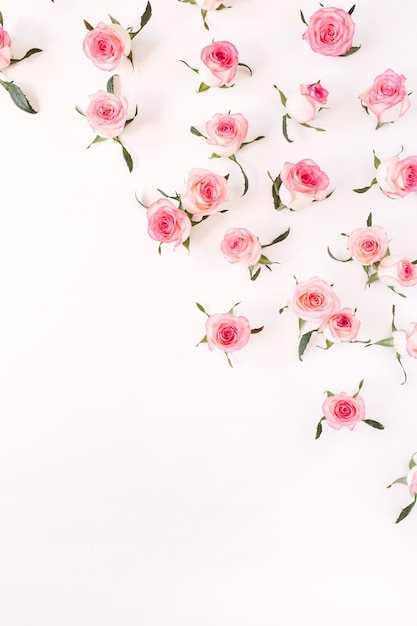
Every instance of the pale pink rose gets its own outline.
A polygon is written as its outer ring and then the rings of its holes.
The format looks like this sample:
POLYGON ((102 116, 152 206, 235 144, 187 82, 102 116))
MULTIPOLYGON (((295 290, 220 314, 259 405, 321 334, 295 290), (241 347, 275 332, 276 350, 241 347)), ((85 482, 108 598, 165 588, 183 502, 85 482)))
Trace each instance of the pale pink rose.
POLYGON ((381 282, 389 286, 396 286, 409 287, 417 284, 417 266, 410 262, 406 257, 402 257, 398 255, 389 255, 382 259, 378 267, 378 277, 381 282))
POLYGON ((248 130, 248 122, 244 116, 240 113, 234 114, 222 114, 218 113, 213 116, 213 118, 206 123, 206 130, 208 135, 207 139, 207 143, 215 147, 215 153, 220 156, 228 157, 236 153, 239 149, 246 138, 248 130))
POLYGON ((227 230, 221 243, 221 250, 228 261, 233 264, 240 262, 248 266, 252 266, 256 264, 261 256, 262 250, 258 237, 245 228, 232 228, 227 230))
POLYGON ((295 163, 285 162, 279 176, 282 183, 279 190, 279 193, 282 204, 291 209, 296 210, 306 207, 314 201, 320 201, 325 199, 328 192, 329 180, 328 176, 324 173, 314 161, 310 159, 305 159, 295 163))
POLYGON ((300 318, 306 321, 318 322, 322 322, 335 313, 340 310, 340 300, 329 283, 317 277, 314 277, 297 285, 292 298, 288 303, 289 308, 300 318))
POLYGON ((415 498, 414 497, 417 492, 417 468, 415 465, 409 472, 407 476, 407 483, 411 497, 415 498))
POLYGON ((359 97, 370 113, 378 122, 383 123, 391 122, 404 115, 410 106, 410 100, 405 87, 405 76, 399 75, 389 68, 382 74, 377 76, 374 81, 373 85, 360 94, 359 97))
POLYGON ((327 397, 322 406, 323 414, 330 427, 339 430, 343 427, 353 430, 356 424, 365 418, 365 404, 363 399, 359 396, 354 397, 350 396, 344 392, 327 397))
POLYGON ((222 4, 223 0, 196 0, 196 4, 203 10, 209 11, 214 10, 215 10, 222 4))
POLYGON ((128 56, 131 50, 131 39, 127 30, 118 24, 107 24, 100 22, 93 30, 89 30, 84 38, 83 49, 86 55, 94 64, 97 68, 107 71, 112 71, 117 67, 122 59, 128 56))
POLYGON ((389 242, 387 234, 381 226, 376 225, 368 227, 355 229, 349 236, 348 241, 348 248, 353 259, 363 265, 370 265, 379 261, 384 257, 388 249, 389 242))
POLYGON ((241 349, 248 343, 251 334, 251 330, 248 319, 243 316, 238 316, 228 313, 210 315, 206 321, 206 334, 208 346, 210 350, 217 348, 227 353, 231 353, 241 349))
POLYGON ((397 156, 395 156, 381 163, 376 170, 376 180, 382 191, 386 195, 390 197, 405 197, 408 193, 417 191, 417 156, 411 156, 401 159, 397 156))
POLYGON ((199 216, 210 215, 219 211, 223 205, 228 199, 228 188, 227 179, 208 170, 199 168, 195 168, 190 171, 186 184, 185 192, 181 196, 181 200, 184 207, 190 214, 199 216))
POLYGON ((11 39, 7 31, 5 31, 0 25, 0 71, 8 66, 9 66, 11 58, 11 53, 10 49, 11 43, 11 39))
POLYGON ((409 325, 409 327, 404 329, 399 329, 393 332, 392 334, 394 341, 394 346, 397 352, 402 356, 406 354, 414 358, 417 358, 417 324, 414 323, 409 325))
POLYGON ((286 112, 290 117, 299 123, 308 123, 314 120, 321 108, 327 103, 328 92, 319 82, 312 84, 301 84, 298 89, 287 97, 286 104, 286 112))
POLYGON ((97 135, 107 138, 113 138, 118 136, 122 131, 127 120, 128 110, 128 100, 124 97, 109 93, 103 90, 97 92, 89 96, 90 101, 85 115, 88 122, 97 135))
POLYGON ((173 243, 175 248, 188 239, 191 231, 191 222, 185 212, 179 209, 168 199, 162 198, 149 205, 147 209, 148 233, 151 238, 162 243, 173 243))
POLYGON ((201 52, 201 59, 203 64, 199 70, 199 75, 202 81, 207 85, 211 87, 217 87, 231 84, 235 77, 239 63, 238 52, 235 46, 231 43, 227 41, 219 41, 211 44, 203 48, 201 52))
POLYGON ((343 55, 351 49, 355 26, 350 14, 340 8, 330 7, 324 7, 315 12, 310 18, 308 27, 303 35, 303 39, 307 41, 313 51, 328 56, 339 56, 343 55))
POLYGON ((356 339, 361 323, 355 316, 351 308, 344 308, 327 318, 319 328, 319 332, 323 332, 327 339, 333 342, 337 341, 344 342, 350 342, 356 339))

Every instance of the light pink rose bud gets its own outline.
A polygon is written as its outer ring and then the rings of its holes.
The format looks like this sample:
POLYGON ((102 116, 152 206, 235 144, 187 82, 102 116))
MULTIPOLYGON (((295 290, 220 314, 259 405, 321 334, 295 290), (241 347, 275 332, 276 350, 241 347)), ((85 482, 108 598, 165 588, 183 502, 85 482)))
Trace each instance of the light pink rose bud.
POLYGON ((203 10, 209 11, 214 10, 215 10, 222 4, 223 0, 196 0, 196 4, 203 10))
POLYGON ((340 56, 346 54, 352 46, 352 42, 355 28, 351 15, 342 9, 331 7, 323 7, 317 11, 310 17, 308 28, 303 34, 303 38, 310 46, 313 51, 328 56, 340 56))
POLYGON ((327 103, 328 91, 322 87, 320 83, 312 84, 301 84, 298 90, 290 94, 286 101, 286 111, 288 115, 298 123, 308 123, 316 118, 317 114, 323 106, 327 103))
POLYGON ((349 308, 344 308, 326 319, 320 327, 318 332, 323 332, 327 339, 333 342, 339 341, 342 342, 350 342, 356 339, 361 323, 354 315, 353 311, 349 308))
POLYGON ((400 197, 404 197, 410 193, 417 191, 417 156, 411 156, 401 159, 397 156, 395 156, 381 163, 376 170, 376 180, 382 191, 386 195, 393 198, 400 197))
POLYGON ((329 178, 312 159, 305 159, 296 163, 285 162, 279 176, 282 183, 279 190, 279 193, 282 204, 291 209, 296 210, 304 208, 309 205, 314 201, 320 201, 325 199, 327 195, 329 186, 329 178))
POLYGON ((245 228, 232 228, 226 231, 224 238, 221 243, 221 250, 228 261, 233 264, 240 262, 248 266, 253 266, 258 262, 262 252, 261 245, 257 236, 245 228))
POLYGON ((185 192, 181 196, 181 200, 184 207, 190 214, 200 216, 211 215, 219 211, 223 205, 228 199, 228 186, 226 178, 223 176, 217 175, 207 169, 195 168, 190 171, 186 184, 185 192))
POLYGON ((392 122, 405 114, 410 106, 410 100, 405 87, 405 76, 396 74, 392 69, 388 69, 382 74, 377 76, 374 81, 373 85, 360 94, 359 97, 368 110, 369 114, 375 118, 378 122, 383 123, 392 122))
POLYGON ((152 203, 147 209, 148 231, 151 238, 162 243, 173 243, 175 248, 188 239, 191 231, 191 222, 185 212, 179 209, 168 199, 162 198, 152 203))
POLYGON ((83 45, 83 49, 86 55, 94 64, 97 68, 107 71, 112 71, 118 66, 122 58, 126 58, 129 54, 131 50, 131 40, 128 31, 118 24, 106 24, 100 21, 94 29, 88 31, 84 39, 83 45))
POLYGON ((237 152, 246 138, 248 130, 248 123, 245 117, 241 113, 233 114, 222 114, 218 113, 213 116, 213 118, 206 123, 207 139, 207 143, 214 147, 215 154, 222 156, 229 157, 237 152))
POLYGON ((288 307, 300 318, 306 321, 318 322, 322 322, 335 313, 340 310, 340 300, 329 283, 317 277, 314 277, 306 281, 299 283, 296 287, 291 301, 288 302, 288 307))
POLYGON ((417 266, 410 262, 406 257, 402 257, 398 255, 389 255, 382 259, 378 267, 378 277, 381 282, 389 286, 396 286, 409 287, 417 284, 417 266))
POLYGON ((203 83, 211 87, 217 87, 231 84, 235 77, 239 63, 238 52, 235 46, 231 43, 227 41, 219 41, 211 44, 203 48, 201 55, 202 65, 199 70, 199 75, 203 83))
POLYGON ((365 418, 365 404, 363 399, 359 396, 354 397, 350 396, 344 392, 327 397, 322 406, 323 414, 330 427, 339 430, 343 427, 353 430, 356 424, 365 418))
POLYGON ((103 90, 97 92, 89 96, 90 101, 85 115, 88 122, 91 127, 99 136, 107 138, 113 138, 118 136, 123 130, 127 120, 128 110, 128 103, 125 97, 109 93, 103 90))
POLYGON ((384 229, 377 225, 368 227, 355 229, 349 236, 348 241, 348 248, 353 259, 363 265, 370 265, 379 261, 384 257, 388 249, 388 236, 384 229))
POLYGON ((396 352, 402 356, 406 354, 414 358, 417 358, 417 324, 413 323, 406 328, 393 331, 392 335, 394 340, 394 345, 396 352))
POLYGON ((241 349, 248 343, 251 334, 251 330, 248 319, 243 316, 238 316, 228 313, 210 315, 206 321, 206 333, 208 348, 211 350, 217 348, 228 354, 241 349))
POLYGON ((409 472, 407 476, 407 483, 411 497, 415 498, 414 497, 417 492, 417 466, 414 466, 409 472))
POLYGON ((11 44, 11 39, 7 31, 5 31, 0 25, 0 71, 10 65, 11 57, 11 52, 10 48, 11 44))

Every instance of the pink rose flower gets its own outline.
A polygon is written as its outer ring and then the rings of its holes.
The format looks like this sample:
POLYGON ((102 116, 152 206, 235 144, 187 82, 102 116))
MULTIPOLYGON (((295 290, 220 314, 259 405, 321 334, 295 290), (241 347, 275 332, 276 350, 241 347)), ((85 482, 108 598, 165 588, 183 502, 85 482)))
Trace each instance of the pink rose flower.
POLYGON ((217 87, 231 84, 235 77, 239 63, 238 52, 235 46, 231 43, 227 41, 219 41, 204 47, 201 53, 202 66, 199 70, 199 75, 203 83, 211 87, 217 87))
POLYGON ((413 467, 409 472, 407 476, 407 483, 411 497, 414 498, 414 497, 417 492, 417 467, 413 467))
POLYGON ((376 77, 372 86, 365 90, 359 97, 367 109, 370 115, 374 117, 379 123, 384 123, 391 122, 404 115, 410 106, 410 100, 405 87, 405 76, 396 74, 393 70, 387 69, 384 73, 376 77))
POLYGON ((148 231, 151 238, 162 243, 173 243, 175 248, 188 239, 191 231, 191 222, 185 212, 179 209, 168 199, 162 198, 149 205, 147 209, 148 231))
POLYGON ((354 397, 350 396, 344 392, 327 397, 322 406, 323 414, 330 427, 339 430, 343 427, 353 430, 356 424, 365 418, 365 404, 363 399, 359 396, 354 397))
POLYGON ((11 39, 7 31, 5 31, 0 25, 0 71, 10 65, 11 57, 11 52, 10 48, 11 44, 11 39))
POLYGON ((208 144, 214 146, 216 155, 228 157, 235 154, 239 149, 246 138, 248 130, 248 122, 244 116, 240 113, 234 114, 222 114, 218 113, 213 116, 213 118, 206 123, 206 130, 208 135, 207 140, 208 144))
POLYGON ((297 285, 292 298, 288 303, 289 308, 300 318, 306 321, 318 322, 322 322, 335 313, 340 310, 340 300, 329 283, 317 277, 314 277, 297 285))
POLYGON ((382 259, 378 267, 378 277, 381 282, 389 286, 396 286, 409 287, 417 284, 417 265, 412 264, 407 258, 396 255, 389 255, 382 259))
POLYGON ((117 67, 122 59, 128 56, 131 50, 131 39, 127 30, 118 24, 107 24, 100 22, 93 30, 89 30, 84 38, 83 49, 86 55, 94 64, 97 68, 107 71, 112 71, 117 67))
POLYGON ((405 197, 408 193, 417 191, 417 156, 411 156, 401 159, 397 156, 395 156, 383 162, 378 166, 376 173, 376 180, 382 191, 386 195, 390 197, 405 197))
POLYGON ((181 200, 184 207, 190 214, 200 216, 211 215, 217 212, 228 199, 228 186, 226 178, 223 176, 217 175, 207 169, 195 168, 190 171, 187 181, 185 191, 181 196, 181 200))
POLYGON ((369 227, 356 229, 349 235, 348 242, 348 248, 353 259, 363 265, 370 265, 379 261, 384 257, 388 249, 388 236, 384 229, 380 226, 375 225, 369 227))
POLYGON ((127 120, 128 110, 128 103, 125 97, 109 93, 100 89, 98 92, 89 96, 90 101, 85 115, 88 122, 91 127, 99 136, 107 138, 115 138, 121 133, 127 120))
POLYGON ((406 354, 414 358, 417 358, 417 324, 411 324, 409 328, 404 329, 400 329, 393 331, 392 335, 394 340, 394 345, 396 352, 402 356, 406 354))
POLYGON ((312 84, 301 84, 298 90, 292 93, 287 97, 286 104, 286 110, 288 115, 293 119, 299 123, 307 123, 314 120, 322 107, 327 103, 327 98, 329 93, 319 82, 312 84))
POLYGON ((248 343, 251 334, 251 330, 248 319, 243 316, 238 316, 228 313, 210 315, 206 321, 206 334, 208 346, 210 350, 217 348, 228 354, 241 349, 248 343))
POLYGON ((293 210, 304 208, 314 201, 324 200, 327 194, 329 185, 329 178, 312 159, 305 159, 295 163, 285 162, 280 173, 281 184, 279 193, 282 204, 293 210))
POLYGON ((215 10, 222 4, 223 0, 196 0, 196 4, 203 10, 209 11, 214 10, 215 10))
POLYGON ((353 311, 349 308, 344 308, 326 319, 320 327, 318 332, 322 332, 325 334, 326 338, 333 342, 335 341, 350 342, 356 339, 361 323, 354 315, 353 311))
POLYGON ((252 266, 256 264, 261 256, 262 250, 258 237, 245 228, 232 228, 227 230, 221 243, 221 250, 228 261, 233 264, 240 262, 248 266, 252 266))
POLYGON ((350 14, 341 9, 332 7, 324 7, 315 12, 310 18, 308 27, 303 35, 303 39, 307 41, 313 51, 328 56, 340 56, 345 54, 351 49, 355 26, 350 14))

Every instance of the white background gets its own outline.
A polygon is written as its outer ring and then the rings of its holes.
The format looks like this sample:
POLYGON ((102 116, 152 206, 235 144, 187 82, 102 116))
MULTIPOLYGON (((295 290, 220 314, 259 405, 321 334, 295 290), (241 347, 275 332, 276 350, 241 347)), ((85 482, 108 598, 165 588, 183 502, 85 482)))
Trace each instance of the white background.
POLYGON ((365 224, 369 211, 389 235, 391 253, 417 258, 415 194, 394 202, 374 187, 364 196, 352 193, 373 179, 373 148, 381 159, 417 153, 417 98, 404 118, 377 131, 356 97, 387 67, 406 76, 408 91, 417 92, 414 1, 356 3, 354 44, 363 48, 349 58, 327 58, 313 53, 303 39, 299 8, 307 18, 320 7, 315 1, 229 0, 233 8, 209 14, 210 33, 203 28, 198 8, 172 0, 153 0, 153 19, 133 42, 134 71, 126 60, 118 68, 120 90, 140 114, 121 136, 136 164, 130 175, 117 145, 110 141, 85 149, 95 135, 74 107, 86 108, 89 94, 104 88, 110 74, 99 70, 83 55, 84 18, 94 25, 113 14, 123 25, 137 27, 146 3, 117 0, 3 0, 1 8, 16 58, 35 46, 45 51, 5 71, 1 77, 19 84, 39 113, 31 116, 17 109, 3 89, 0 93, 1 130, 0 317, 0 619, 2 626, 306 626, 392 626, 414 618, 417 514, 395 526, 395 518, 411 499, 405 486, 385 487, 407 471, 408 459, 417 448, 415 401, 417 362, 404 358, 409 380, 405 386, 393 349, 340 344, 325 352, 309 345, 303 363, 297 359, 297 318, 289 311, 277 314, 291 296, 296 281, 318 276, 333 284, 344 306, 355 308, 362 323, 359 338, 377 340, 390 335, 391 305, 397 305, 397 326, 416 321, 417 290, 411 288, 403 300, 379 282, 364 290, 365 274, 359 265, 338 263, 327 257, 328 244, 336 255, 347 256, 345 234, 365 224), (147 235, 145 211, 134 197, 147 204, 159 198, 157 187, 171 194, 182 189, 190 168, 205 167, 230 176, 229 212, 214 216, 192 230, 191 250, 162 248, 147 235), (267 171, 276 176, 285 162, 304 158, 313 158, 328 175, 335 190, 331 198, 299 212, 274 211, 267 171), (211 148, 188 131, 191 124, 204 131, 204 123, 216 113, 242 112, 249 121, 248 141, 261 133, 267 137, 237 153, 251 184, 245 197, 237 165, 226 159, 210 160, 211 148), (195 346, 204 334, 205 316, 194 306, 197 300, 211 313, 226 311, 236 302, 253 327, 264 326, 245 349, 232 355, 233 370, 222 353, 195 346), (268 250, 270 259, 281 262, 252 283, 245 268, 225 262, 219 247, 226 228, 245 225, 267 243, 290 226, 288 240, 268 250), (230 39, 254 75, 240 69, 235 87, 197 94, 198 78, 179 59, 197 67, 201 48, 213 40, 230 39), (290 145, 281 136, 282 107, 274 83, 287 94, 301 83, 319 80, 330 92, 328 107, 316 121, 328 131, 320 134, 289 122, 290 145), (354 393, 361 377, 368 418, 383 422, 384 432, 359 424, 353 431, 324 428, 320 440, 313 439, 326 389, 354 393))

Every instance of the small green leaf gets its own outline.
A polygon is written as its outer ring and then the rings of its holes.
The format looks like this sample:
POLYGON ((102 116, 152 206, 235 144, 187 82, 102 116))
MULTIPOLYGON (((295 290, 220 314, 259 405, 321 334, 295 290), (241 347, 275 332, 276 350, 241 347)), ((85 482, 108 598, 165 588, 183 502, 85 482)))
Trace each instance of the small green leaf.
POLYGON ((89 145, 88 145, 86 149, 89 149, 92 145, 103 141, 107 141, 108 138, 97 135, 89 145))
POLYGON ((328 390, 325 391, 327 392, 325 392, 328 398, 329 397, 333 397, 335 394, 332 392, 328 390))
POLYGON ((181 59, 178 61, 181 62, 184 64, 190 69, 194 72, 198 74, 199 72, 200 71, 196 68, 194 68, 191 66, 185 61, 181 59))
POLYGON ((107 82, 106 89, 108 93, 114 94, 114 79, 119 75, 115 74, 109 78, 107 82))
POLYGON ((259 275, 261 271, 261 267, 259 267, 253 274, 253 266, 249 266, 249 270, 250 278, 251 281, 255 281, 259 275))
POLYGON ((401 368, 404 375, 404 379, 401 384, 401 385, 405 384, 407 380, 407 374, 404 367, 402 363, 401 356, 397 351, 396 353, 396 358, 401 368))
POLYGON ((299 342, 298 350, 298 354, 299 360, 303 361, 302 360, 302 357, 307 347, 312 335, 317 330, 312 330, 302 335, 299 342))
POLYGON ((262 135, 261 136, 257 136, 256 138, 252 140, 247 142, 243 142, 241 145, 241 148, 251 144, 260 140, 266 137, 262 135))
POLYGON ((140 28, 138 32, 148 23, 152 15, 152 8, 150 2, 148 1, 144 12, 141 17, 140 24, 140 28))
POLYGON ((342 263, 348 262, 353 260, 351 256, 347 259, 340 259, 334 256, 330 250, 329 246, 328 248, 327 246, 327 251, 329 256, 334 260, 340 262, 344 262, 342 263))
POLYGON ((125 122, 125 128, 130 124, 131 124, 137 115, 138 113, 138 108, 136 104, 134 115, 129 119, 125 122))
POLYGON ((364 383, 364 379, 363 379, 359 382, 358 389, 354 395, 352 396, 355 398, 359 395, 359 391, 360 392, 362 388, 364 383))
POLYGON ((410 470, 417 466, 417 464, 415 460, 414 459, 414 453, 412 457, 411 457, 408 465, 410 470))
POLYGON ((281 307, 278 312, 281 315, 286 308, 287 310, 288 306, 286 305, 282 307, 281 307))
POLYGON ((207 336, 205 335, 198 343, 197 345, 196 343, 196 347, 197 347, 201 344, 207 343, 207 336))
POLYGON ((242 196, 244 196, 248 190, 249 184, 249 182, 246 174, 243 168, 236 158, 234 154, 228 157, 228 158, 237 164, 240 169, 244 179, 244 190, 242 196))
POLYGON ((88 30, 94 30, 94 28, 89 22, 84 19, 83 21, 85 26, 87 29, 88 30))
POLYGON ((81 115, 85 117, 85 113, 77 106, 75 106, 75 110, 81 115))
POLYGON ((209 30, 209 27, 206 21, 207 10, 201 9, 201 15, 203 20, 204 28, 207 30, 209 30))
POLYGON ((225 354, 227 361, 230 367, 233 368, 233 366, 229 356, 228 353, 225 352, 224 354, 225 354))
POLYGON ((279 93, 282 105, 285 107, 286 107, 287 98, 286 97, 284 93, 275 85, 273 85, 274 87, 279 93))
POLYGON ((120 22, 109 14, 109 17, 112 23, 115 24, 120 25, 120 22))
POLYGON ((353 11, 354 13, 355 7, 357 5, 354 5, 349 9, 348 14, 352 15, 353 11))
POLYGON ((206 139, 206 136, 204 135, 193 126, 190 127, 190 132, 194 135, 199 136, 197 137, 202 137, 206 139))
POLYGON ((376 156, 375 151, 376 150, 373 150, 374 158, 374 165, 375 169, 377 169, 381 163, 381 160, 376 156))
POLYGON ((210 89, 210 86, 209 86, 203 82, 201 82, 197 91, 197 93, 200 93, 206 91, 210 89))
POLYGON ((391 488, 394 484, 402 484, 407 485, 407 478, 408 477, 404 476, 393 481, 391 484, 387 485, 387 488, 391 488))
POLYGON ((257 334, 261 332, 263 330, 264 326, 263 326, 256 328, 250 330, 251 334, 257 334))
POLYGON ((372 213, 369 213, 366 223, 368 228, 372 226, 372 213))
POLYGON ((290 119, 287 113, 282 117, 282 131, 283 135, 287 142, 291 143, 294 141, 289 138, 287 130, 287 119, 290 119))
POLYGON ((204 308, 200 303, 196 302, 196 305, 199 310, 203 313, 209 317, 209 314, 206 312, 204 308))
POLYGON ((315 439, 317 439, 321 436, 322 432, 322 421, 326 419, 325 418, 324 415, 319 421, 317 425, 315 437, 315 439))
POLYGON ((303 13, 301 9, 300 10, 300 16, 303 23, 308 27, 309 25, 305 18, 303 13))
POLYGON ((311 129, 313 129, 319 132, 325 132, 325 129, 313 126, 306 123, 300 123, 301 126, 311 129))
POLYGON ((4 87, 17 107, 24 111, 28 113, 35 114, 38 112, 33 109, 27 98, 20 88, 13 81, 9 82, 4 81, 0 80, 0 84, 4 87))
POLYGON ((346 57, 351 55, 357 52, 361 47, 360 45, 358 46, 353 46, 344 54, 338 56, 342 57, 346 57))
POLYGON ((26 52, 24 56, 19 59, 14 59, 13 57, 10 61, 10 65, 17 63, 35 54, 43 51, 42 49, 38 48, 32 48, 26 52))
POLYGON ((414 507, 416 503, 416 497, 415 497, 413 502, 402 510, 395 523, 397 523, 401 521, 407 517, 414 507))
POLYGON ((274 239, 271 243, 262 245, 262 249, 263 248, 269 247, 285 240, 288 236, 290 232, 290 228, 287 229, 287 230, 274 239))
POLYGON ((368 280, 366 281, 366 285, 369 285, 379 280, 378 273, 379 272, 375 272, 372 274, 370 274, 368 280))
POLYGON ((190 249, 190 237, 187 238, 187 239, 182 242, 182 245, 186 248, 189 253, 190 249))
POLYGON ((131 156, 121 141, 119 137, 116 137, 112 139, 122 147, 122 151, 123 157, 129 170, 129 172, 132 172, 133 168, 133 161, 131 156))
POLYGON ((238 65, 245 68, 250 72, 250 76, 252 76, 252 72, 253 73, 251 69, 247 64, 240 62, 239 61, 238 65))
POLYGON ((386 338, 373 343, 368 344, 366 347, 368 347, 372 345, 378 345, 386 347, 393 347, 394 345, 394 341, 393 337, 388 337, 390 338, 386 338))
POLYGON ((374 428, 379 430, 383 430, 384 428, 384 426, 379 422, 374 420, 368 419, 364 419, 363 422, 374 428))
POLYGON ((4 27, 3 26, 3 16, 1 10, 0 12, 0 26, 4 27))
POLYGON ((282 183, 281 179, 279 175, 274 179, 273 178, 269 172, 268 171, 268 175, 272 182, 272 193, 274 208, 277 210, 281 210, 287 207, 281 203, 281 200, 279 194, 279 190, 282 183))
POLYGON ((228 313, 232 313, 233 315, 234 309, 241 303, 239 302, 235 303, 229 310, 228 313))

